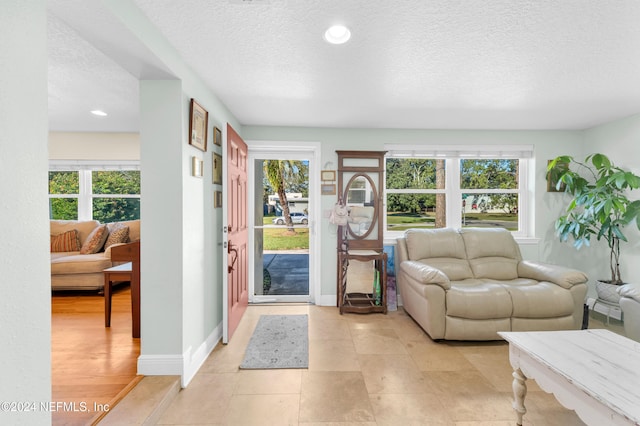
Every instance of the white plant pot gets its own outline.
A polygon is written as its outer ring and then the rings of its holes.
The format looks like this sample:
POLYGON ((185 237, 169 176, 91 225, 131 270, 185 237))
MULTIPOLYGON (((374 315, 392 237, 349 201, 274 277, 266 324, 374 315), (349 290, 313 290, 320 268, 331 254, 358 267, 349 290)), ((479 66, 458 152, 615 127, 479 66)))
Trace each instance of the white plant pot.
POLYGON ((608 283, 600 281, 596 281, 596 291, 599 299, 606 301, 611 303, 618 304, 620 300, 620 296, 616 290, 620 287, 617 285, 608 283))

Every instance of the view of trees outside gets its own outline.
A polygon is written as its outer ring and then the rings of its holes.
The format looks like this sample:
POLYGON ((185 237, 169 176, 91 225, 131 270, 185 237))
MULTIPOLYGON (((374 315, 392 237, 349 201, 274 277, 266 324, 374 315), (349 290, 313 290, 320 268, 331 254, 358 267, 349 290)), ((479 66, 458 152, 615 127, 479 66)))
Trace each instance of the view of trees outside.
POLYGON ((263 202, 265 206, 269 206, 269 197, 278 193, 278 201, 281 208, 286 225, 282 227, 273 225, 273 215, 265 211, 263 219, 264 229, 257 230, 262 233, 263 245, 263 250, 269 251, 292 250, 309 250, 309 227, 300 225, 293 226, 290 215, 289 204, 300 199, 287 200, 287 194, 300 194, 303 199, 308 200, 309 192, 309 166, 308 161, 288 160, 258 160, 263 162, 262 166, 264 171, 263 184, 263 202))
POLYGON ((301 193, 303 198, 308 198, 309 166, 307 161, 291 160, 264 160, 263 166, 264 172, 263 186, 264 188, 263 196, 265 205, 268 203, 268 195, 277 193, 287 229, 291 234, 295 232, 290 215, 287 193, 301 193))
MULTIPOLYGON (((386 158, 387 230, 405 230, 413 227, 434 228, 446 227, 446 197, 448 192, 445 187, 446 165, 445 160, 416 158, 386 158)), ((517 209, 518 203, 518 160, 512 159, 459 159, 460 179, 460 190, 463 200, 463 208, 461 212, 461 226, 497 226, 517 231, 518 223, 517 209)))
MULTIPOLYGON (((94 219, 104 223, 127 220, 140 219, 140 171, 92 171, 91 175, 92 209, 94 219)), ((49 173, 49 194, 55 196, 50 198, 50 219, 78 220, 78 207, 80 196, 80 171, 55 171, 49 173), (54 197, 60 194, 62 197, 54 197)))
POLYGON ((117 195, 133 195, 140 194, 140 171, 93 171, 92 175, 93 211, 93 219, 106 223, 118 221, 133 220, 140 218, 140 198, 117 197, 117 195), (116 195, 116 197, 97 197, 98 193, 100 195, 116 195))
MULTIPOLYGON (((49 194, 79 194, 79 173, 76 171, 62 171, 58 172, 49 172, 49 194)), ((71 198, 50 198, 50 219, 74 220, 78 220, 78 197, 71 198)))

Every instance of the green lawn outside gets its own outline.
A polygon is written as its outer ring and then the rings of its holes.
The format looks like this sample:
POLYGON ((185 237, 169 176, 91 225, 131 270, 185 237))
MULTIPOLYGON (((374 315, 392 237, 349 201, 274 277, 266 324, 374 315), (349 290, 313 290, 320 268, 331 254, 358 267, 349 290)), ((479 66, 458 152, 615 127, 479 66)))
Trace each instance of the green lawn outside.
MULTIPOLYGON (((283 226, 263 229, 264 241, 264 250, 286 250, 309 249, 309 229, 298 225, 294 226, 295 235, 287 235, 287 229, 283 226)), ((481 227, 501 227, 513 231, 517 230, 517 223, 518 219, 517 215, 511 214, 485 213, 474 213, 465 215, 466 227, 476 226, 481 227)), ((416 228, 433 229, 435 219, 433 214, 428 214, 421 216, 411 214, 391 213, 387 215, 387 229, 395 231, 403 231, 416 228)), ((274 216, 268 216, 263 218, 263 224, 267 225, 271 225, 274 216)))
POLYGON ((265 250, 286 250, 309 249, 309 228, 302 228, 294 227, 295 235, 286 235, 287 230, 285 226, 281 228, 269 228, 263 230, 264 241, 263 248, 265 250))

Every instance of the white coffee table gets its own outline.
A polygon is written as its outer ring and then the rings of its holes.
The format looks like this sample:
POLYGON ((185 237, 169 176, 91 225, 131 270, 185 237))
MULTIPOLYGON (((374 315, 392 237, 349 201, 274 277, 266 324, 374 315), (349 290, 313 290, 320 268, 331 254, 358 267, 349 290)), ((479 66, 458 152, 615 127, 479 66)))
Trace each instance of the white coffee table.
POLYGON ((517 424, 522 426, 522 418, 526 411, 524 404, 526 393, 526 378, 533 378, 543 390, 553 394, 562 405, 575 411, 584 423, 591 425, 640 425, 640 343, 603 329, 582 330, 535 332, 499 332, 501 336, 509 342, 509 350, 510 362, 514 370, 513 376, 514 408, 517 414, 517 424))

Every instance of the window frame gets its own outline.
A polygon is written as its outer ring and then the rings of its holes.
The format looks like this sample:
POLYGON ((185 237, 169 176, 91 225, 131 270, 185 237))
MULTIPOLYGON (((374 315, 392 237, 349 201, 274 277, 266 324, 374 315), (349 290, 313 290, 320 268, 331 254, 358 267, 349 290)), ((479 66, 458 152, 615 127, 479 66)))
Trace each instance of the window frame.
POLYGON ((446 214, 447 228, 462 228, 462 218, 460 214, 462 207, 462 194, 514 193, 518 195, 518 231, 510 231, 515 238, 522 239, 531 238, 533 230, 530 226, 532 212, 528 211, 532 202, 529 198, 533 192, 529 186, 529 171, 530 163, 533 157, 533 145, 484 145, 480 146, 450 145, 441 146, 427 145, 420 146, 387 144, 384 148, 387 152, 385 159, 385 187, 382 195, 385 212, 383 216, 384 235, 385 239, 392 240, 403 236, 405 231, 388 231, 387 226, 387 194, 392 193, 421 194, 446 194, 446 214), (414 158, 438 160, 445 159, 445 189, 387 189, 386 184, 386 158, 414 158), (470 159, 486 160, 493 159, 517 159, 519 163, 518 168, 518 189, 461 189, 460 168, 461 161, 470 159))
POLYGON ((140 161, 127 160, 119 161, 89 161, 67 160, 49 160, 49 172, 55 172, 70 171, 79 173, 79 189, 78 194, 48 194, 49 200, 57 198, 73 198, 78 200, 78 210, 77 220, 82 221, 93 220, 93 200, 97 198, 124 198, 141 199, 140 194, 93 194, 92 175, 94 171, 140 171, 140 161))

